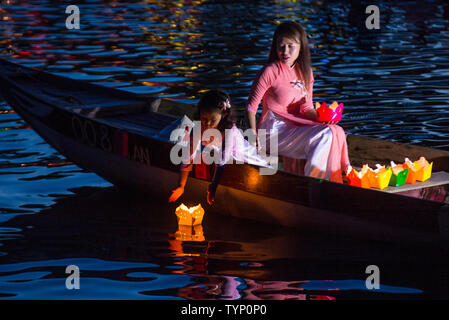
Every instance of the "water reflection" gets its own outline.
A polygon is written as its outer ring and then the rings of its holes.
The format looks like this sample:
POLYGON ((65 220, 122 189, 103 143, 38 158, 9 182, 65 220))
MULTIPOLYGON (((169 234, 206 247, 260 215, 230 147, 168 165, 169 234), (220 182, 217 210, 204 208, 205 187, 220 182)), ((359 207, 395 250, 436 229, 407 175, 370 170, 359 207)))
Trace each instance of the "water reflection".
MULTIPOLYGON (((394 298, 403 295, 426 294, 427 280, 412 277, 426 269, 433 259, 441 258, 445 251, 436 245, 426 246, 419 244, 395 245, 379 242, 367 242, 360 239, 343 238, 304 232, 221 216, 205 216, 202 227, 194 231, 199 233, 203 227, 204 239, 177 238, 175 230, 179 231, 174 210, 147 198, 130 194, 111 188, 81 188, 71 190, 73 195, 59 197, 56 204, 47 209, 41 209, 39 214, 19 215, 4 223, 0 231, 1 250, 0 263, 0 293, 4 295, 13 294, 18 298, 36 298, 38 294, 37 286, 19 285, 12 280, 37 272, 29 281, 39 282, 43 287, 41 297, 50 299, 65 290, 64 283, 58 279, 64 278, 65 267, 69 264, 79 264, 85 278, 89 278, 82 288, 90 288, 80 292, 80 296, 102 298, 158 298, 251 299, 327 299, 344 298, 351 295, 351 290, 361 290, 360 285, 365 276, 364 271, 367 265, 375 262, 389 274, 393 269, 394 278, 384 277, 385 285, 411 289, 385 291, 394 298), (347 282, 341 293, 330 290, 337 282, 328 282, 329 290, 323 294, 323 283, 314 288, 309 282, 314 279, 338 279, 342 277, 357 280, 347 282), (409 266, 408 273, 402 276, 396 271, 404 262, 409 266), (425 254, 427 261, 415 262, 413 254, 425 254), (110 288, 110 294, 92 287, 99 284, 110 288), (420 288, 419 292, 410 288, 420 288)), ((447 267, 442 265, 436 269, 432 263, 433 275, 437 276, 447 267)), ((365 295, 376 294, 366 290, 365 295)), ((66 292, 61 297, 68 297, 66 292)))
POLYGON ((3 6, 0 13, 3 22, 0 28, 1 53, 6 54, 17 63, 43 68, 52 72, 79 79, 85 79, 139 93, 145 93, 192 103, 196 102, 199 94, 207 87, 219 86, 230 92, 238 107, 243 108, 256 72, 265 64, 274 28, 281 21, 292 19, 301 21, 307 28, 312 46, 312 58, 316 76, 315 95, 317 99, 343 101, 346 109, 342 124, 348 132, 385 138, 396 141, 418 143, 443 148, 447 147, 448 136, 445 127, 431 128, 414 118, 419 112, 429 120, 436 120, 447 113, 448 43, 448 5, 443 1, 438 1, 409 4, 405 1, 379 3, 381 14, 381 30, 368 30, 365 26, 366 8, 368 1, 337 2, 253 1, 246 3, 203 1, 133 1, 125 3, 97 1, 81 2, 82 28, 65 33, 64 5, 42 0, 32 4, 21 1, 10 2, 3 6), (416 12, 426 12, 425 23, 416 12))

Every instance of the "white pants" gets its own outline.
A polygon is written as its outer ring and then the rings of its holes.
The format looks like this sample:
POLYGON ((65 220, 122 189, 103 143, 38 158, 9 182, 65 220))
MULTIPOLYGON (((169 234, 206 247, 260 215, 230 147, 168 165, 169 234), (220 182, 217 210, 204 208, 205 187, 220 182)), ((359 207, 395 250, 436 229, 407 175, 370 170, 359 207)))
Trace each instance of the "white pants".
POLYGON ((328 170, 328 161, 332 143, 332 132, 327 126, 319 125, 311 126, 295 124, 276 115, 272 111, 268 111, 265 119, 259 125, 259 129, 265 129, 267 133, 267 140, 266 145, 269 150, 269 135, 270 129, 277 129, 278 147, 278 155, 296 159, 306 159, 306 163, 304 169, 304 175, 324 179, 330 179, 330 174, 331 170, 328 170))

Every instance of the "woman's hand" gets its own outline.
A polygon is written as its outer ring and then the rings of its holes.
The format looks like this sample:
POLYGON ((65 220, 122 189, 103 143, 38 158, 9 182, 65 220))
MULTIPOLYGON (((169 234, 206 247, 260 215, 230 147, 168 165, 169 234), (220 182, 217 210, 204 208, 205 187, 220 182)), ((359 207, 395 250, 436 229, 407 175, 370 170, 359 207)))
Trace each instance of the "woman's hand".
POLYGON ((182 187, 177 187, 176 189, 172 190, 172 193, 168 200, 169 203, 176 201, 184 192, 184 188, 182 187))
POLYGON ((255 137, 252 137, 252 139, 249 139, 249 143, 253 146, 256 147, 258 153, 259 152, 261 151, 261 144, 259 138, 259 137, 255 131, 254 129, 252 133, 253 133, 255 137))
POLYGON ((212 205, 214 201, 216 191, 216 187, 213 186, 213 184, 210 184, 207 191, 207 201, 209 205, 212 205))
POLYGON ((318 121, 318 114, 316 110, 317 109, 310 109, 305 112, 304 111, 303 117, 310 120, 314 121, 318 121))

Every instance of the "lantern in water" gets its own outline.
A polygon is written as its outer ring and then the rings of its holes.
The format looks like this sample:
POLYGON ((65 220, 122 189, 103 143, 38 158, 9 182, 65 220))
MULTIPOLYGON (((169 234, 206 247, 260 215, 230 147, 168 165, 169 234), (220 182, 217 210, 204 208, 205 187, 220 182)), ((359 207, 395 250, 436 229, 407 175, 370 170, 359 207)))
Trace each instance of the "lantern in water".
POLYGON ((175 233, 174 235, 176 240, 183 241, 205 241, 205 239, 202 225, 189 226, 185 225, 178 225, 178 229, 175 233))
POLYGON ((334 101, 329 107, 324 101, 321 105, 319 102, 316 102, 316 110, 318 114, 318 116, 317 120, 322 122, 335 121, 340 121, 342 116, 343 110, 343 103, 338 104, 338 102, 334 101))
POLYGON ((382 189, 386 188, 389 184, 392 173, 391 168, 386 169, 385 166, 382 166, 378 164, 376 165, 377 169, 374 170, 370 168, 369 169, 367 173, 370 185, 370 186, 378 189, 382 189))
POLYGON ((360 172, 356 171, 353 167, 349 167, 347 173, 348 184, 354 186, 365 188, 370 188, 370 183, 368 174, 367 174, 369 170, 370 169, 368 165, 364 165, 361 170, 360 172))
POLYGON ((177 207, 175 213, 177 217, 179 226, 180 225, 184 225, 188 226, 197 225, 201 224, 204 214, 204 210, 200 203, 196 206, 192 207, 188 207, 183 204, 181 204, 181 205, 177 207))

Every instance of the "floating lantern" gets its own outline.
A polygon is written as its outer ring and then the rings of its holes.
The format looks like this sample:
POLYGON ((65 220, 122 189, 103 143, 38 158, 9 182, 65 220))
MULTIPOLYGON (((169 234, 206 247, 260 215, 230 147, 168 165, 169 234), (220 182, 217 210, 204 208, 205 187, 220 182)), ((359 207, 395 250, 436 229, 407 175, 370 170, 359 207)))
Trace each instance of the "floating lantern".
POLYGON ((188 226, 197 225, 201 224, 204 214, 204 210, 200 203, 196 206, 188 208, 188 207, 183 204, 181 204, 181 205, 177 207, 175 213, 177 217, 179 226, 180 225, 184 225, 188 226))
POLYGON ((392 173, 391 169, 390 168, 386 169, 385 166, 380 166, 382 165, 378 164, 376 165, 377 169, 374 170, 370 168, 369 169, 367 173, 370 185, 370 186, 375 188, 382 189, 386 188, 389 184, 392 173))
POLYGON ((391 186, 400 186, 405 184, 409 171, 409 169, 404 167, 403 165, 397 164, 396 164, 392 161, 390 162, 392 173, 391 178, 389 184, 391 186))
POLYGON ((316 102, 316 110, 318 114, 318 116, 317 120, 321 122, 336 121, 341 121, 341 119, 343 111, 343 103, 338 104, 338 102, 334 101, 329 107, 324 101, 321 105, 319 102, 316 102))
POLYGON ((178 224, 178 230, 174 233, 176 240, 183 241, 188 241, 192 240, 192 226, 178 224))
POLYGON ((369 178, 367 174, 369 170, 369 165, 365 165, 361 168, 363 169, 359 172, 354 169, 355 168, 349 167, 347 173, 348 184, 354 186, 365 188, 370 188, 370 183, 369 178))
POLYGON ((181 241, 204 241, 206 240, 204 236, 203 227, 203 226, 199 224, 194 226, 178 225, 178 231, 177 229, 174 235, 176 240, 181 241))
POLYGON ((174 235, 176 240, 181 241, 196 241, 198 242, 205 241, 205 238, 202 225, 189 226, 187 225, 178 225, 178 229, 175 233, 174 235))
POLYGON ((433 165, 433 162, 429 164, 429 162, 424 158, 426 157, 420 157, 419 161, 412 162, 407 158, 405 158, 405 161, 404 166, 405 166, 410 169, 413 174, 413 179, 410 179, 410 182, 409 181, 409 179, 407 179, 407 183, 413 183, 417 180, 418 181, 424 181, 430 178, 431 176, 432 169, 433 165))
POLYGON ((205 238, 203 230, 203 226, 201 224, 197 225, 193 225, 194 233, 192 237, 192 241, 205 241, 205 238))

